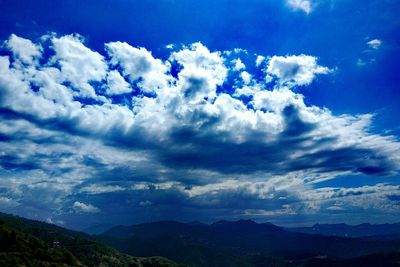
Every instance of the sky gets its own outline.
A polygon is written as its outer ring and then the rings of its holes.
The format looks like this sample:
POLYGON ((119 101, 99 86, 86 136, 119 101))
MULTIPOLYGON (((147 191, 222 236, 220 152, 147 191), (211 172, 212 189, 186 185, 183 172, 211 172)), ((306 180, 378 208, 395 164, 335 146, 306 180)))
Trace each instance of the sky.
POLYGON ((315 223, 384 223, 399 222, 400 214, 400 67, 400 3, 396 0, 220 0, 206 1, 184 0, 122 0, 0 1, 0 211, 57 224, 78 230, 96 224, 130 224, 162 220, 213 222, 219 220, 251 219, 286 226, 311 225, 315 223))

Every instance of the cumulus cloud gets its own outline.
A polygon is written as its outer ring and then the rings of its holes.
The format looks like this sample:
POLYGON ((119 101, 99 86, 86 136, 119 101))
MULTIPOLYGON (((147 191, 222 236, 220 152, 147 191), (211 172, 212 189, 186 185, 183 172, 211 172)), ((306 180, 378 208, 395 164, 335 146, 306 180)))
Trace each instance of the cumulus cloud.
POLYGON ((242 79, 244 83, 245 84, 247 85, 251 83, 252 78, 250 73, 246 71, 242 71, 240 74, 240 76, 242 79))
POLYGON ((78 212, 91 213, 96 213, 101 211, 96 207, 90 204, 86 204, 78 201, 75 201, 73 205, 74 210, 78 212))
POLYGON ((196 102, 200 101, 206 97, 211 99, 216 97, 216 89, 218 85, 222 85, 227 75, 227 69, 219 52, 210 52, 207 47, 204 46, 200 43, 195 43, 189 47, 180 51, 172 53, 170 60, 178 62, 183 68, 179 73, 179 88, 185 98, 196 102))
POLYGON ((13 53, 15 59, 19 60, 24 63, 27 64, 32 64, 39 58, 40 58, 42 52, 42 48, 40 45, 36 45, 31 41, 30 40, 19 37, 14 34, 12 34, 9 39, 5 42, 6 47, 13 53))
POLYGON ((119 65, 122 69, 123 75, 128 77, 131 82, 140 81, 141 86, 143 91, 148 92, 153 92, 159 89, 167 86, 169 78, 166 74, 168 66, 159 59, 154 58, 150 52, 144 48, 139 48, 133 47, 124 42, 112 42, 105 45, 107 51, 111 59, 110 63, 115 66, 119 65))
POLYGON ((240 71, 245 69, 246 67, 244 63, 242 62, 240 58, 236 59, 235 58, 232 62, 234 65, 233 69, 236 71, 240 71))
POLYGON ((256 58, 256 66, 258 67, 264 62, 265 58, 264 56, 260 55, 259 54, 256 58))
POLYGON ((318 74, 326 74, 330 72, 329 68, 322 66, 318 66, 316 57, 305 55, 301 55, 297 56, 288 56, 284 57, 280 56, 274 56, 269 60, 267 68, 267 74, 273 76, 277 78, 279 83, 284 84, 291 86, 295 86, 306 85, 310 84, 318 74))
POLYGON ((60 76, 61 82, 70 82, 77 92, 74 92, 77 96, 95 98, 99 98, 96 93, 94 88, 89 83, 103 80, 107 73, 107 66, 102 55, 87 48, 82 42, 82 37, 75 35, 68 35, 59 38, 53 37, 52 40, 52 47, 54 50, 55 54, 50 61, 60 66, 60 76))
MULTIPOLYGON (((330 73, 329 67, 318 65, 316 58, 308 55, 288 56, 273 56, 266 59, 258 57, 259 65, 266 61, 265 74, 277 82, 267 82, 249 69, 244 71, 242 66, 237 67, 237 55, 210 50, 201 43, 171 49, 171 54, 164 59, 155 58, 150 51, 121 42, 105 43, 105 56, 87 47, 82 37, 71 35, 50 38, 50 46, 12 35, 4 47, 13 53, 9 56, 0 56, 0 196, 2 202, 19 203, 18 212, 40 214, 44 218, 68 220, 61 215, 70 213, 66 206, 76 211, 74 217, 84 212, 99 215, 107 212, 125 214, 127 208, 135 214, 142 209, 150 210, 161 217, 181 208, 191 215, 194 207, 207 207, 210 216, 231 208, 232 214, 284 214, 305 213, 334 206, 348 207, 366 204, 360 200, 361 196, 339 198, 333 194, 337 189, 315 190, 312 185, 342 175, 368 175, 381 176, 397 174, 399 170, 400 143, 396 137, 372 132, 373 114, 354 115, 348 114, 335 115, 328 109, 306 104, 302 95, 292 88, 311 84, 317 75, 330 73), (44 47, 53 51, 52 57, 36 61, 42 54, 21 54, 28 44, 39 51, 44 47), (17 38, 20 45, 9 45, 17 38), (14 64, 19 59, 22 64, 14 64)), ((385 197, 380 197, 383 208, 394 212, 385 197)), ((383 188, 391 195, 395 189, 385 184, 383 188)))
POLYGON ((118 71, 114 70, 113 70, 108 73, 107 78, 107 94, 112 95, 117 95, 131 92, 132 90, 129 83, 125 81, 125 80, 118 71))

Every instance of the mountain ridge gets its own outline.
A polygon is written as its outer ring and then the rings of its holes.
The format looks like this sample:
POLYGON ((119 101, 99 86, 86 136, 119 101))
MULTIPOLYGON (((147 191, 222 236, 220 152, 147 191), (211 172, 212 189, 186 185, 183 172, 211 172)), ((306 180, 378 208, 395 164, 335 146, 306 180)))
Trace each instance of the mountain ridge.
POLYGON ((151 257, 147 258, 130 256, 120 252, 95 240, 89 235, 44 222, 32 220, 4 213, 0 213, 0 266, 4 267, 25 266, 51 266, 56 267, 75 266, 79 266, 83 267, 88 266, 111 267, 115 266, 130 267, 174 267, 183 266, 162 257, 151 257))
POLYGON ((369 254, 395 251, 400 251, 400 240, 371 240, 307 234, 292 232, 270 223, 259 223, 249 220, 229 221, 223 220, 210 224, 195 224, 172 221, 164 221, 115 227, 98 236, 100 240, 127 254, 145 256, 156 254, 193 266, 219 266, 218 257, 229 259, 229 263, 224 266, 246 266, 234 263, 255 256, 260 257, 272 257, 283 258, 287 260, 305 260, 310 258, 319 257, 342 260, 365 256, 369 254), (203 262, 212 257, 217 258, 217 262, 207 265, 203 262))
POLYGON ((364 223, 355 225, 351 225, 343 223, 335 224, 319 224, 317 223, 310 227, 302 227, 284 228, 289 231, 310 234, 316 234, 328 236, 351 237, 356 238, 371 237, 375 236, 400 235, 400 223, 394 223, 376 224, 364 223))

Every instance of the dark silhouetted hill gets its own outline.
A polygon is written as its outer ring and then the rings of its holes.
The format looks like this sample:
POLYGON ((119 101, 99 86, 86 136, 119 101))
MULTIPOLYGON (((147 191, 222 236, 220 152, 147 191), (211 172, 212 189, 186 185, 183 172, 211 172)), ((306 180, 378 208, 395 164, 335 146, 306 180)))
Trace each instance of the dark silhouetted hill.
POLYGON ((194 266, 266 266, 265 259, 269 262, 278 261, 275 266, 282 266, 278 264, 293 264, 286 260, 304 264, 304 260, 308 260, 316 258, 329 264, 329 259, 339 259, 342 263, 348 259, 359 257, 374 253, 397 252, 400 247, 400 242, 396 240, 369 240, 305 234, 301 233, 291 232, 269 223, 258 223, 248 220, 241 220, 237 222, 221 221, 209 225, 196 223, 182 223, 171 221, 156 222, 129 226, 120 226, 114 227, 99 236, 99 239, 125 253, 142 256, 161 255, 168 258, 194 266), (256 259, 264 259, 264 265, 259 265, 252 262, 256 259), (281 263, 277 258, 284 259, 281 263))
POLYGON ((174 267, 179 265, 162 257, 140 258, 122 254, 114 249, 95 241, 88 235, 70 230, 50 224, 26 219, 19 217, 6 214, 0 213, 0 267, 29 266, 51 266, 55 267, 62 266, 113 266, 148 267, 152 266, 157 267, 174 267))
POLYGON ((114 225, 108 224, 99 224, 91 226, 90 226, 83 229, 82 228, 82 232, 86 233, 90 235, 98 235, 103 233, 107 231, 113 227, 114 227, 114 225))

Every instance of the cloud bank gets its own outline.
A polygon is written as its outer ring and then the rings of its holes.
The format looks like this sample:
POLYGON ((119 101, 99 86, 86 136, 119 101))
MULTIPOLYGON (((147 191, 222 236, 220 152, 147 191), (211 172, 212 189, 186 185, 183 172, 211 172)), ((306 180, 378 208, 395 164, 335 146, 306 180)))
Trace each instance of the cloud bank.
POLYGON ((381 135, 371 132, 373 114, 353 115, 349 114, 335 115, 328 109, 306 104, 297 88, 309 85, 321 75, 329 75, 331 68, 319 65, 316 57, 305 55, 272 56, 249 55, 238 50, 229 52, 211 51, 201 43, 169 49, 167 54, 157 57, 145 48, 133 46, 124 42, 111 42, 104 45, 104 51, 94 51, 86 46, 83 38, 78 35, 58 36, 54 34, 42 37, 36 42, 13 35, 4 43, 0 61, 0 148, 0 190, 1 201, 23 213, 47 218, 64 216, 74 210, 77 216, 100 216, 104 213, 114 213, 116 220, 128 211, 137 211, 139 221, 149 210, 155 219, 174 215, 173 210, 181 210, 180 216, 193 216, 195 210, 208 210, 202 216, 213 219, 218 212, 222 216, 268 216, 272 214, 304 214, 321 210, 329 211, 354 207, 366 207, 360 196, 378 194, 376 205, 394 213, 393 204, 389 197, 396 194, 398 187, 383 183, 366 189, 360 187, 360 194, 337 193, 338 188, 313 189, 316 183, 345 175, 354 176, 361 175, 386 176, 395 174, 399 171, 400 143, 394 136, 381 135), (263 75, 252 73, 253 68, 263 75), (249 69, 245 64, 253 64, 249 69))

